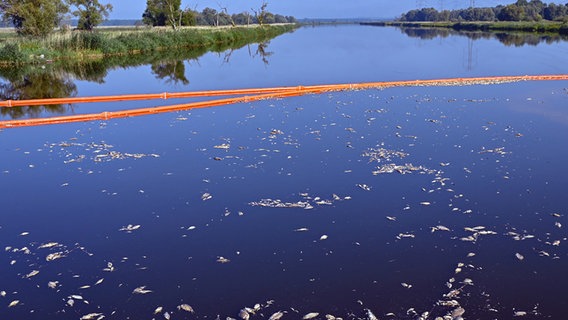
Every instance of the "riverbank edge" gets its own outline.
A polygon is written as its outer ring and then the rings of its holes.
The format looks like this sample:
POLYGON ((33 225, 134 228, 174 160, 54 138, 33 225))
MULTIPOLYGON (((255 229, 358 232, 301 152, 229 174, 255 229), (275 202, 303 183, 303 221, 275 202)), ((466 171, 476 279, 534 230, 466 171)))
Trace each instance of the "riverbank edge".
POLYGON ((177 30, 162 28, 155 28, 139 30, 122 30, 118 31, 102 29, 93 32, 77 31, 62 33, 55 33, 43 39, 33 39, 17 37, 0 42, 0 66, 14 66, 30 64, 45 64, 63 60, 80 62, 104 59, 109 57, 144 54, 175 49, 208 48, 214 49, 216 46, 242 42, 254 43, 260 39, 273 38, 286 33, 291 32, 301 26, 297 24, 278 24, 276 25, 263 25, 228 27, 190 27, 177 30))
POLYGON ((381 22, 361 22, 360 25, 391 27, 425 28, 447 28, 459 31, 484 31, 495 32, 497 31, 543 33, 555 33, 568 35, 568 23, 548 21, 540 22, 458 22, 416 22, 394 21, 383 21, 381 22))

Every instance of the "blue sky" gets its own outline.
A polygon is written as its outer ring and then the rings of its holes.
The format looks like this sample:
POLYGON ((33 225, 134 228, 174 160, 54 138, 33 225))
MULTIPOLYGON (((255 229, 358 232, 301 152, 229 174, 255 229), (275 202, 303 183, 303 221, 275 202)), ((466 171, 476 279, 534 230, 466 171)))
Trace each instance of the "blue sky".
MULTIPOLYGON (((298 18, 388 18, 397 17, 401 14, 418 6, 433 7, 440 9, 443 5, 443 9, 455 9, 470 6, 470 0, 266 0, 270 12, 294 16, 298 18)), ((262 0, 182 0, 182 8, 188 7, 195 8, 199 11, 206 7, 210 7, 219 10, 220 6, 225 7, 231 13, 236 13, 260 7, 262 0)), ((146 5, 146 0, 100 0, 101 3, 111 3, 114 7, 110 19, 140 19, 146 5)), ((475 5, 479 7, 486 6, 495 6, 499 4, 507 4, 515 2, 514 0, 476 0, 475 5)), ((553 1, 544 1, 548 3, 553 1)))

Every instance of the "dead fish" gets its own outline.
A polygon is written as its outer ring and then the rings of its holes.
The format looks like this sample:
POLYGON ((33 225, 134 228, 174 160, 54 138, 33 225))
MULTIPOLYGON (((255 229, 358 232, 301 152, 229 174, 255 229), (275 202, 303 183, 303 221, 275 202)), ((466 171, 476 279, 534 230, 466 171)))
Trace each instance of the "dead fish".
POLYGON ((238 314, 239 318, 243 319, 244 320, 248 320, 250 319, 250 315, 246 310, 242 309, 241 309, 238 314))
POLYGON ((386 216, 387 219, 391 221, 396 221, 396 217, 390 216, 386 216))
POLYGON ((37 275, 38 273, 39 275, 39 271, 38 270, 34 270, 32 271, 25 276, 25 278, 30 278, 37 275))
POLYGON ((366 309, 367 313, 368 320, 378 320, 378 319, 373 313, 370 309, 366 309))
POLYGON ((225 143, 223 144, 214 146, 215 149, 225 149, 225 150, 230 148, 230 144, 225 143))
POLYGON ((91 313, 86 315, 85 315, 80 318, 80 320, 102 320, 105 316, 101 313, 91 313))
POLYGON ((153 292, 154 291, 146 289, 146 286, 142 286, 135 288, 133 291, 134 294, 145 294, 153 292))
POLYGON ((194 310, 190 305, 186 304, 182 304, 178 306, 177 305, 178 310, 182 310, 192 313, 194 313, 194 310))
POLYGON ((46 257, 46 261, 52 261, 65 257, 65 254, 62 252, 55 252, 57 253, 52 253, 47 255, 46 257))
POLYGON ((204 193, 201 197, 202 201, 206 201, 212 199, 212 195, 209 193, 204 193))
POLYGON ((284 312, 279 311, 275 313, 270 316, 268 320, 277 320, 282 318, 284 314, 282 313, 284 312))
POLYGON ((431 205, 431 203, 426 201, 422 202, 420 202, 420 205, 427 206, 431 205))
POLYGON ((163 315, 166 320, 170 320, 171 317, 169 313, 167 312, 165 312, 164 315, 163 315))
POLYGON ((157 307, 154 311, 154 315, 161 313, 163 311, 163 307, 161 306, 157 307))
POLYGON ((522 261, 524 258, 524 256, 519 253, 515 253, 515 255, 517 259, 522 261))
POLYGON ((107 265, 107 267, 103 269, 103 271, 112 272, 115 270, 112 262, 108 262, 107 265))
POLYGON ((525 316, 527 315, 527 312, 523 311, 515 311, 513 315, 514 316, 516 317, 525 316))
POLYGON ((371 189, 371 187, 365 184, 356 184, 356 186, 366 191, 370 191, 371 189))
POLYGON ((328 239, 328 236, 326 235, 322 235, 320 238, 320 240, 324 240, 328 239))
POLYGON ((20 301, 18 300, 13 300, 8 306, 9 308, 14 307, 20 303, 20 301))
POLYGON ((405 283, 404 282, 400 284, 405 288, 409 289, 413 286, 411 284, 405 283))
POLYGON ((465 309, 461 307, 457 307, 459 308, 454 309, 451 314, 452 319, 455 319, 462 316, 465 312, 465 309))
POLYGON ((94 285, 98 285, 102 283, 104 280, 104 278, 99 279, 98 281, 96 281, 94 285))
POLYGON ((302 319, 306 320, 307 319, 312 319, 318 316, 320 314, 316 312, 312 312, 310 313, 309 313, 305 315, 304 315, 302 319))
POLYGON ((124 231, 128 233, 130 233, 140 228, 142 226, 140 225, 135 225, 129 224, 126 226, 118 230, 120 231, 124 231))
POLYGON ((302 227, 304 228, 300 228, 293 230, 296 232, 304 232, 309 230, 308 228, 302 227))
POLYGON ((38 249, 50 248, 58 246, 60 246, 60 244, 56 242, 48 242, 50 243, 46 243, 39 246, 38 249))
POLYGON ((230 262, 230 260, 221 256, 220 255, 216 261, 223 264, 226 263, 230 262))

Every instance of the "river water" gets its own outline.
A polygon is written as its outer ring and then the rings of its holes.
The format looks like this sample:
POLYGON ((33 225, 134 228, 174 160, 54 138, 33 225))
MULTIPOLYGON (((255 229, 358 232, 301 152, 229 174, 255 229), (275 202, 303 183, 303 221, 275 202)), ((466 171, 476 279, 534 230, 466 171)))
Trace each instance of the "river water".
MULTIPOLYGON (((300 319, 308 313, 319 313, 316 318, 370 319, 371 312, 380 319, 430 319, 446 316, 450 319, 559 319, 565 317, 568 262, 565 160, 568 156, 568 85, 564 80, 468 86, 400 88, 337 92, 124 119, 4 130, 0 132, 0 187, 3 197, 0 219, 0 319, 78 319, 88 314, 93 319, 218 319, 237 318, 266 319, 281 311, 284 319, 300 319)), ((255 44, 237 50, 206 54, 197 59, 159 61, 151 65, 115 66, 90 77, 59 73, 60 85, 46 86, 76 96, 363 82, 500 75, 567 74, 568 41, 549 37, 424 32, 354 25, 350 26, 304 27, 259 46, 255 44)), ((2 113, 2 119, 96 112, 169 104, 169 100, 80 105, 2 113)))

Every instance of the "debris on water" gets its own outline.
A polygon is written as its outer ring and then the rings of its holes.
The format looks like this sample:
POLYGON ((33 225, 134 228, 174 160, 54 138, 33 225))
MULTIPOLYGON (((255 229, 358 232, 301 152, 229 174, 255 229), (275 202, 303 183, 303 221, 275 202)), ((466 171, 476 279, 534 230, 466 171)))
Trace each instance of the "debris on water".
POLYGON ((404 282, 400 284, 405 288, 409 289, 412 288, 412 285, 404 282))
POLYGON ((230 262, 230 260, 221 256, 219 256, 216 261, 222 264, 224 264, 230 262))
POLYGON ((224 149, 226 150, 230 148, 230 144, 226 143, 222 143, 224 144, 216 145, 213 147, 216 149, 224 149))
POLYGON ((407 238, 415 238, 415 235, 414 234, 406 233, 399 233, 397 237, 396 238, 400 240, 400 239, 407 238))
POLYGON ((38 249, 52 248, 55 247, 62 246, 59 243, 55 242, 51 242, 43 244, 39 246, 38 245, 38 249))
POLYGON ((163 311, 163 307, 161 306, 157 307, 154 311, 154 315, 161 313, 163 311))
POLYGON ((366 309, 367 315, 368 320, 378 320, 378 319, 370 309, 366 309))
POLYGON ((203 193, 201 197, 202 201, 206 201, 212 199, 212 195, 209 193, 203 193))
POLYGON ((316 312, 312 312, 310 313, 309 313, 303 316, 302 320, 312 319, 318 316, 320 314, 316 312))
POLYGON ((193 308, 190 305, 186 304, 182 304, 178 306, 177 307, 178 310, 182 310, 188 312, 193 313, 195 312, 193 308))
POLYGON ((250 319, 250 315, 249 312, 244 309, 241 309, 238 314, 239 318, 243 319, 244 320, 248 320, 250 319))
POLYGON ((374 162, 391 161, 391 159, 396 157, 401 159, 409 155, 409 154, 400 151, 384 149, 385 148, 370 148, 365 152, 364 151, 363 156, 369 158, 369 162, 374 162))
POLYGON ((278 312, 273 313, 269 318, 268 320, 278 320, 282 318, 284 314, 282 311, 278 311, 278 312))
POLYGON ((103 271, 112 272, 115 270, 115 269, 112 262, 108 262, 107 265, 107 267, 103 269, 103 271))
POLYGON ((433 174, 437 172, 422 166, 415 166, 409 163, 404 165, 397 165, 393 163, 388 163, 390 164, 385 164, 377 167, 377 170, 371 172, 373 175, 388 174, 396 172, 402 174, 409 174, 415 172, 426 174, 433 174))
POLYGON ((80 318, 80 320, 101 320, 105 318, 105 316, 101 313, 92 313, 85 315, 80 318))
POLYGON ((131 233, 136 230, 137 230, 142 226, 140 225, 136 225, 128 224, 128 225, 123 227, 118 230, 121 231, 125 231, 127 233, 131 233))
POLYGON ((153 292, 152 290, 146 289, 146 286, 142 286, 135 288, 133 291, 134 294, 147 294, 153 292))
POLYGON ((451 312, 451 315, 450 315, 452 319, 456 319, 460 317, 465 313, 465 309, 461 307, 459 307, 455 309, 451 312))
POLYGON ((371 189, 371 187, 365 184, 356 184, 356 186, 366 191, 370 191, 371 189))
POLYGON ((514 311, 513 316, 516 317, 526 316, 527 314, 527 312, 525 311, 514 311))
POLYGON ((396 217, 392 216, 386 216, 386 218, 390 221, 396 221, 396 217))
POLYGON ((36 276, 38 274, 39 274, 40 271, 38 270, 34 270, 32 271, 24 276, 26 277, 24 278, 30 278, 36 276))
POLYGON ((447 232, 452 231, 449 228, 442 225, 437 225, 439 226, 431 227, 431 231, 432 233, 436 231, 449 231, 447 232))
POLYGON ((505 147, 499 147, 497 148, 491 149, 487 149, 483 148, 480 152, 479 150, 479 154, 490 153, 501 155, 504 155, 509 153, 505 151, 505 147))
POLYGON ((55 252, 57 253, 52 253, 47 255, 46 257, 46 261, 54 261, 54 260, 62 258, 66 256, 64 253, 65 252, 55 252))

